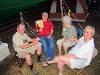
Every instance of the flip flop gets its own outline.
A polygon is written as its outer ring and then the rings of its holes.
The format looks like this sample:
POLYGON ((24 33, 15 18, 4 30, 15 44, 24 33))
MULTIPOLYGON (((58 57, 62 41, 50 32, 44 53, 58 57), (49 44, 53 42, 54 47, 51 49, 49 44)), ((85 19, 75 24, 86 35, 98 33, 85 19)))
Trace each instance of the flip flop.
POLYGON ((43 67, 47 67, 48 65, 48 63, 47 62, 43 62, 42 65, 43 67))

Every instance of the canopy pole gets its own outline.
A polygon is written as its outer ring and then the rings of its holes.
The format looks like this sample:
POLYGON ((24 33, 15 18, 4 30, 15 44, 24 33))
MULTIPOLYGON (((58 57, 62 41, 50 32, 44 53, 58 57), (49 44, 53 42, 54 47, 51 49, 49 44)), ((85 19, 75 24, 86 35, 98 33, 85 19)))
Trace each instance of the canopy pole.
POLYGON ((61 14, 61 19, 63 16, 63 9, 62 4, 62 0, 60 0, 60 4, 61 14))
POLYGON ((21 23, 25 23, 23 21, 22 12, 20 12, 20 19, 21 23))

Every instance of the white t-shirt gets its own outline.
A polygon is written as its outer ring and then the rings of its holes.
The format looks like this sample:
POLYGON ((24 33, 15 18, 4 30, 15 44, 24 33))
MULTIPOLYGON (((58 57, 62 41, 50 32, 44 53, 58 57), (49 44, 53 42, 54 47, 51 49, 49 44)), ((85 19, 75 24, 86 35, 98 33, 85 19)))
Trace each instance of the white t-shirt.
POLYGON ((16 52, 16 50, 20 50, 21 48, 20 49, 19 45, 25 44, 24 43, 29 41, 31 39, 24 33, 22 36, 20 33, 16 32, 13 36, 13 39, 12 39, 15 50, 16 52))
MULTIPOLYGON (((86 61, 84 65, 84 66, 88 66, 90 63, 92 59, 95 48, 94 50, 95 46, 94 48, 94 39, 93 38, 89 41, 88 42, 84 42, 84 37, 83 37, 81 38, 80 38, 77 44, 75 44, 77 45, 73 47, 69 52, 69 54, 74 54, 79 58, 85 59, 86 61)), ((74 66, 74 63, 73 64, 74 66)), ((75 65, 76 67, 76 64, 75 65)))

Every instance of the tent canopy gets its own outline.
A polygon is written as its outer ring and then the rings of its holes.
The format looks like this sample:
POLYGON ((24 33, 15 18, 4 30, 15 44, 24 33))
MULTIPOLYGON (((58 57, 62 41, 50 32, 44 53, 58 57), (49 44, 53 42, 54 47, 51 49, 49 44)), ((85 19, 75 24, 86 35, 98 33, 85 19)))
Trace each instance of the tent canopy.
POLYGON ((39 3, 41 3, 47 0, 0 0, 0 24, 2 22, 6 22, 4 21, 8 20, 12 18, 17 14, 19 14, 20 11, 24 11, 28 9, 30 9, 39 5, 39 3))

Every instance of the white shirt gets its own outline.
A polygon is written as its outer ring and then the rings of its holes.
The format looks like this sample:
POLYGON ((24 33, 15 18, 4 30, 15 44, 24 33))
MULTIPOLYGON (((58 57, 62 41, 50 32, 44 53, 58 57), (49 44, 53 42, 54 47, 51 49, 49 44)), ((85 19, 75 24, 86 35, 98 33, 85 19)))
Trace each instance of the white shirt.
POLYGON ((84 42, 84 37, 83 37, 81 38, 80 38, 77 44, 75 44, 77 45, 73 47, 69 52, 69 54, 74 54, 79 58, 85 58, 87 60, 84 66, 88 66, 90 63, 92 59, 95 48, 94 50, 95 46, 94 48, 94 39, 93 38, 89 41, 88 42, 84 42))
POLYGON ((30 38, 24 33, 22 36, 20 33, 16 32, 13 36, 13 38, 12 39, 15 51, 22 49, 21 50, 23 49, 18 46, 21 45, 25 43, 26 40, 26 42, 30 40, 30 38))

